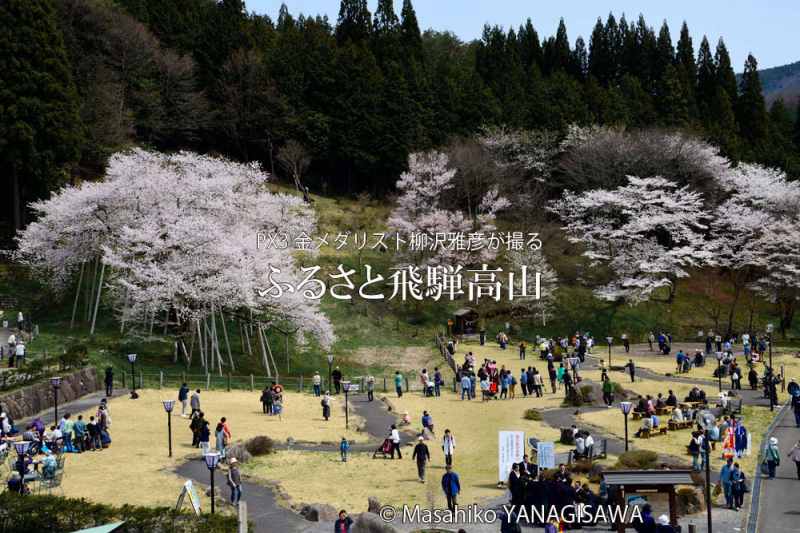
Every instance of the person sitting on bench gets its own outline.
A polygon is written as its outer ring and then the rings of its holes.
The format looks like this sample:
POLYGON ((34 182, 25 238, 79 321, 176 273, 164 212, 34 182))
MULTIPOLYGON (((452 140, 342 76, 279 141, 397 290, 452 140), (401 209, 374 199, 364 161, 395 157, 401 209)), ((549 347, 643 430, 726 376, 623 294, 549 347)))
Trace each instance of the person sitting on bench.
POLYGON ((683 412, 682 412, 681 408, 676 406, 672 413, 672 420, 678 423, 682 423, 685 421, 683 412))
POLYGON ((648 435, 654 430, 653 426, 652 417, 643 417, 642 420, 642 426, 637 431, 635 435, 637 437, 641 437, 646 431, 648 435))

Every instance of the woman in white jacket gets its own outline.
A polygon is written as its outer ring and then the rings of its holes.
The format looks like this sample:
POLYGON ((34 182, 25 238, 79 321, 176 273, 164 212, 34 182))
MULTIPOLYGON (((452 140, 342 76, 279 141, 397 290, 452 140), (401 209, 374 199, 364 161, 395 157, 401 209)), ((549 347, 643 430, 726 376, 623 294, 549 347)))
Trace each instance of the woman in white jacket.
POLYGON ((452 461, 455 448, 456 444, 455 439, 449 429, 446 429, 443 438, 443 442, 442 447, 445 457, 445 461, 447 466, 452 466, 452 461))

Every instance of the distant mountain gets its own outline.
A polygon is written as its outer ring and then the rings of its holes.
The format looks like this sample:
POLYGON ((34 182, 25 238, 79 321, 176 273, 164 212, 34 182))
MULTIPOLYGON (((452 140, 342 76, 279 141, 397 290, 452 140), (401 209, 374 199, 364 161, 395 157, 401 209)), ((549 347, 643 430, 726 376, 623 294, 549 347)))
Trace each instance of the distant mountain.
POLYGON ((760 70, 759 73, 766 101, 768 106, 781 96, 786 104, 786 105, 793 108, 797 106, 800 95, 800 61, 794 63, 778 67, 760 70))

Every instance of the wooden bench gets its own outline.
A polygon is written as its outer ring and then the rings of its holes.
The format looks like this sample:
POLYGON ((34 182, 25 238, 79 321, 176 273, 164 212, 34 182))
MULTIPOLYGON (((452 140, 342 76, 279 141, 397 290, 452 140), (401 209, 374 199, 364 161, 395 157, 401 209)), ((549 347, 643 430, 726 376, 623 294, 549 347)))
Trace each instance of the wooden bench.
POLYGON ((667 407, 656 408, 656 413, 658 416, 662 416, 669 415, 672 413, 673 409, 671 406, 665 406, 667 407))
POLYGON ((641 419, 642 413, 641 413, 637 411, 633 411, 632 416, 632 420, 636 421, 641 419))
POLYGON ((668 428, 666 427, 661 427, 660 426, 658 435, 666 435, 668 432, 668 428))
POLYGON ((651 435, 651 433, 649 429, 644 429, 644 428, 639 431, 639 438, 644 439, 649 439, 651 435))

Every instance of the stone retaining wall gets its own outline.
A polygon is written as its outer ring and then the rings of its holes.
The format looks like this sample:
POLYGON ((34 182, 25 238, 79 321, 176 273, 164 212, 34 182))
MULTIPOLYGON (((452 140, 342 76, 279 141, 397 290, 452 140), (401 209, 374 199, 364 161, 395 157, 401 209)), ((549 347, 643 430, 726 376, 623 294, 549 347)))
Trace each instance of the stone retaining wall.
MULTIPOLYGON (((48 379, 43 381, 0 396, 0 404, 5 411, 9 413, 13 420, 22 420, 54 406, 53 389, 48 379)), ((59 405, 102 389, 102 383, 94 367, 88 367, 69 374, 62 375, 62 380, 59 392, 59 405)))

